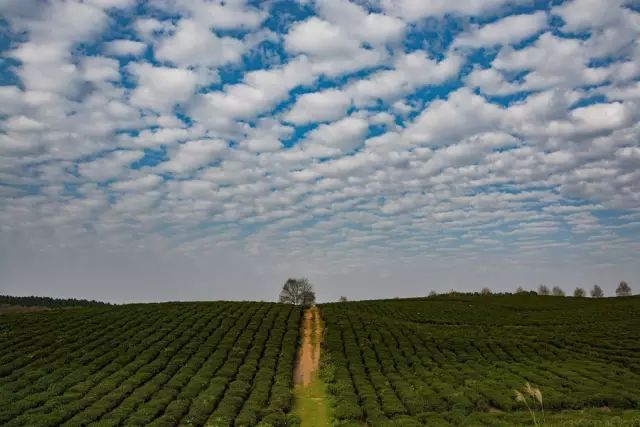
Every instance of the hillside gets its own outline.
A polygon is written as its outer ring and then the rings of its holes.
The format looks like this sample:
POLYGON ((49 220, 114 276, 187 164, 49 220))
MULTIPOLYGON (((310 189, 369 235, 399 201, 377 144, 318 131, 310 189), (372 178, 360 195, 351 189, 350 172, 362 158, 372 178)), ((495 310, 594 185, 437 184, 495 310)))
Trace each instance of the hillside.
POLYGON ((498 426, 533 425, 532 416, 513 394, 528 382, 541 390, 545 411, 536 410, 536 421, 548 426, 640 426, 640 297, 599 299, 547 297, 527 295, 497 296, 452 295, 418 299, 367 301, 323 304, 303 317, 301 308, 281 304, 249 302, 205 302, 97 306, 0 316, 0 425, 13 426, 177 426, 251 426, 326 425, 359 426, 498 426), (320 377, 315 377, 316 352, 321 339, 320 377), (293 375, 299 349, 304 364, 293 375))
MULTIPOLYGON (((326 326, 325 351, 325 378, 331 398, 334 417, 347 425, 386 425, 390 423, 404 425, 521 425, 531 423, 532 418, 524 405, 515 401, 514 392, 529 382, 539 387, 542 393, 547 425, 639 425, 640 415, 640 298, 590 299, 528 296, 469 296, 453 295, 424 299, 372 301, 326 304, 321 307, 326 326), (598 419, 621 424, 597 424, 598 419)), ((538 410, 538 422, 543 414, 538 410)))

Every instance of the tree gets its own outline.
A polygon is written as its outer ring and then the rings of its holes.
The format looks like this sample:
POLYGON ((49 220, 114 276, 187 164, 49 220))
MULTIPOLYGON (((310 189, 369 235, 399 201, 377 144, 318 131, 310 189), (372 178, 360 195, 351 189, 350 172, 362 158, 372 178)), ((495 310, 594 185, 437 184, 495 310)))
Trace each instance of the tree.
POLYGON ((604 295, 602 288, 597 285, 594 285, 593 289, 590 292, 591 297, 596 298, 602 298, 604 295))
POLYGON ((482 287, 481 294, 484 295, 491 295, 492 292, 491 292, 490 288, 486 287, 484 287, 483 289, 482 287))
POLYGON ((631 288, 626 281, 621 281, 618 286, 616 290, 616 296, 621 297, 627 296, 631 296, 632 294, 631 288))
POLYGON ((525 292, 524 288, 521 286, 519 286, 516 291, 516 294, 524 294, 525 292))
POLYGON ((339 302, 347 302, 348 300, 346 296, 340 296, 339 298, 339 302))
POLYGON ((554 296, 565 296, 565 294, 563 290, 557 286, 554 286, 552 290, 553 297, 554 296))
POLYGON ((573 295, 575 296, 573 297, 584 297, 586 294, 585 290, 583 288, 577 287, 574 291, 573 295))
POLYGON ((431 290, 428 295, 428 297, 436 297, 437 295, 437 293, 433 290, 431 290))
POLYGON ((313 287, 307 278, 289 278, 284 284, 279 296, 279 302, 282 303, 307 306, 312 305, 315 301, 315 294, 313 290, 313 287))
POLYGON ((538 294, 541 295, 548 295, 550 294, 549 289, 546 285, 543 285, 541 284, 538 289, 538 294))

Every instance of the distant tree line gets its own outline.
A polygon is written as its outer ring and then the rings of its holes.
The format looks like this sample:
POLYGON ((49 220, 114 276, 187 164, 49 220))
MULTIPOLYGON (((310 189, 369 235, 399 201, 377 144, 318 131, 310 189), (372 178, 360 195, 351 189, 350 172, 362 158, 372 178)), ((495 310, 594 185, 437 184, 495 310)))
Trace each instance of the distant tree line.
POLYGON ((106 306, 112 304, 92 300, 68 298, 64 299, 60 298, 56 298, 35 296, 26 296, 22 297, 5 295, 0 295, 0 304, 16 305, 34 307, 48 307, 55 308, 85 306, 106 306))
MULTIPOLYGON (((522 295, 547 295, 563 297, 566 296, 564 290, 558 286, 554 286, 551 290, 547 285, 541 284, 536 291, 527 291, 521 286, 517 288, 515 294, 522 295)), ((460 295, 511 295, 514 293, 508 292, 493 293, 489 287, 483 287, 480 292, 460 292, 452 290, 444 294, 439 294, 431 290, 427 297, 433 297, 441 295, 447 295, 451 296, 460 295)), ((625 281, 621 281, 616 289, 615 293, 617 297, 624 297, 633 295, 630 285, 625 281)), ((594 285, 589 293, 592 298, 600 298, 604 297, 604 290, 598 285, 594 285)), ((573 291, 573 296, 579 298, 586 297, 587 293, 584 288, 578 287, 573 291)))

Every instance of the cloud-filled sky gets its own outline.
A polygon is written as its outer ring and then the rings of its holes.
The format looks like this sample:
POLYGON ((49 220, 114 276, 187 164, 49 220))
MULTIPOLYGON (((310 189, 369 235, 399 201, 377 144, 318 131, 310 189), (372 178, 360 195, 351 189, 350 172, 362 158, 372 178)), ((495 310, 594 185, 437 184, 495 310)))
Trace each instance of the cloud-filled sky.
POLYGON ((2 0, 0 10, 0 293, 94 298, 118 302, 207 299, 274 299, 287 276, 307 276, 315 284, 319 300, 425 295, 428 291, 533 288, 542 283, 571 289, 599 284, 610 294, 622 278, 637 288, 640 264, 640 2, 611 0, 540 1, 536 0, 321 0, 311 1, 109 0, 63 1, 2 0))

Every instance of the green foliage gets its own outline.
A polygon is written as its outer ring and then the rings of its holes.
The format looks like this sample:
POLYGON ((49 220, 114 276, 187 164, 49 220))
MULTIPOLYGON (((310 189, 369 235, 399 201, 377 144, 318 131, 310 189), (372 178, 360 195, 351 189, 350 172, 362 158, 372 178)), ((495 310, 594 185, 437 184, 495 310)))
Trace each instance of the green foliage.
POLYGON ((6 315, 0 318, 0 424, 10 426, 87 425, 93 423, 102 426, 173 426, 181 424, 199 425, 252 426, 262 422, 272 425, 295 425, 295 419, 290 416, 293 365, 295 360, 301 310, 294 306, 265 303, 216 302, 199 303, 142 304, 6 315))
POLYGON ((105 306, 111 305, 107 303, 92 300, 76 299, 70 298, 64 299, 58 298, 31 296, 20 297, 4 295, 0 295, 0 304, 15 305, 33 307, 46 307, 53 308, 72 307, 105 306))
POLYGON ((610 411, 624 411, 637 417, 640 409, 640 353, 638 349, 637 330, 640 325, 640 298, 616 299, 553 298, 527 293, 508 295, 468 295, 456 293, 417 299, 372 301, 325 304, 320 306, 325 325, 323 380, 327 385, 335 425, 395 426, 400 425, 494 425, 498 426, 532 425, 532 415, 523 404, 514 399, 514 391, 527 382, 537 385, 527 394, 530 404, 535 403, 537 422, 545 421, 544 425, 554 425, 554 420, 590 420, 582 411, 605 407, 610 411), (544 402, 535 396, 538 389, 544 391, 544 402))

